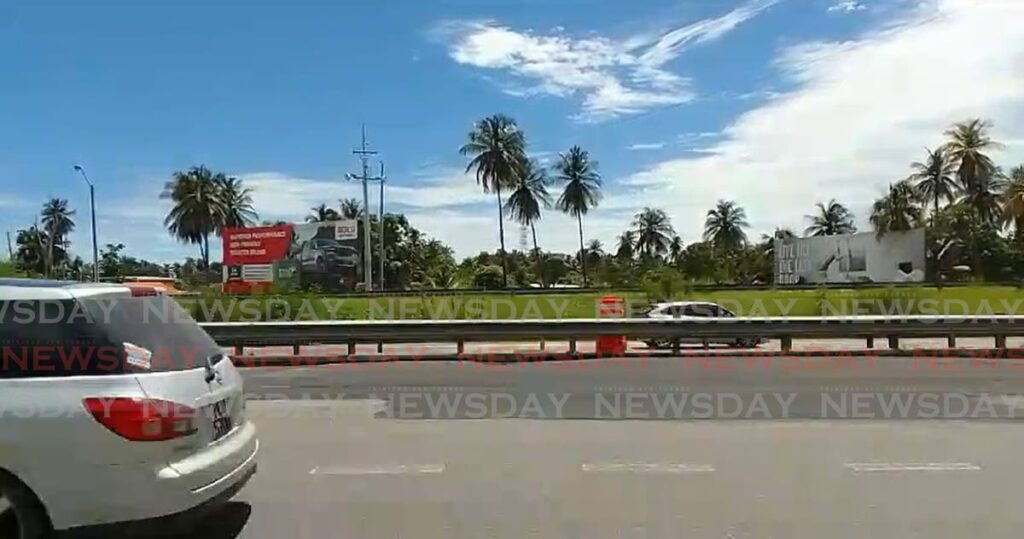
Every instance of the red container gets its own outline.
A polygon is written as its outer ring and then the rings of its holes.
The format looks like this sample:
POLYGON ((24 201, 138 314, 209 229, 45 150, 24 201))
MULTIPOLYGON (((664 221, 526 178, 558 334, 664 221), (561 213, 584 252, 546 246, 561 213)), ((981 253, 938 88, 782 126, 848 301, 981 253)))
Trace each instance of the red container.
MULTIPOLYGON (((625 336, 617 336, 606 335, 597 337, 596 342, 596 351, 599 356, 620 356, 624 354, 626 350, 627 344, 625 336)), ((622 318, 624 315, 624 302, 622 298, 615 296, 605 296, 600 299, 598 314, 598 318, 622 318)))

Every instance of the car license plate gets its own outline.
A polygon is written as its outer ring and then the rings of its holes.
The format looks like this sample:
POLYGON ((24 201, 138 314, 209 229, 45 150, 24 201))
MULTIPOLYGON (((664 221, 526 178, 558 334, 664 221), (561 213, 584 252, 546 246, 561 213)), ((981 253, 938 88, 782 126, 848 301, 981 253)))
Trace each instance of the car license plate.
POLYGON ((228 410, 228 400, 224 399, 213 404, 210 408, 210 416, 212 421, 213 437, 215 441, 220 439, 229 433, 233 428, 233 422, 228 410))

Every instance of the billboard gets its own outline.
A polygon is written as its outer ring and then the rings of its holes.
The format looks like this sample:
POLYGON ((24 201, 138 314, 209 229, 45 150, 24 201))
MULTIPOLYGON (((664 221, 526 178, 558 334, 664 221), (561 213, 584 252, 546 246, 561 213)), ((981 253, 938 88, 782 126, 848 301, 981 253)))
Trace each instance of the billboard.
POLYGON ((340 220, 328 222, 277 225, 262 227, 225 229, 222 234, 223 252, 223 290, 227 293, 247 293, 270 290, 272 286, 281 289, 308 289, 315 286, 326 292, 351 291, 361 279, 361 252, 359 248, 359 228, 357 220, 340 220))
POLYGON ((821 283, 876 283, 919 282, 925 280, 925 229, 887 233, 879 239, 874 232, 843 235, 796 238, 775 238, 774 243, 774 281, 778 285, 814 284, 821 283))

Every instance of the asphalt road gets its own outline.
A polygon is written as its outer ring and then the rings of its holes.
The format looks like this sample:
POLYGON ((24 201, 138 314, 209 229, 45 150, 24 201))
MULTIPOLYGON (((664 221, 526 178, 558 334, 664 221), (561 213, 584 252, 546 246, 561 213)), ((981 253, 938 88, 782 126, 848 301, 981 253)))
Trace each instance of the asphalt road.
POLYGON ((263 447, 258 475, 233 503, 207 520, 196 538, 399 538, 498 537, 641 538, 645 537, 748 538, 1019 537, 1024 518, 1018 508, 1024 427, 1015 415, 1024 416, 1024 372, 1014 364, 955 360, 915 363, 909 358, 816 359, 784 363, 696 364, 674 359, 618 360, 502 366, 447 362, 402 363, 245 370, 250 415, 259 425, 263 447), (936 397, 940 414, 927 415, 926 396, 936 397), (995 414, 976 413, 986 399, 995 414), (711 408, 693 402, 700 395, 708 396, 711 408), (902 396, 912 403, 903 409, 892 400, 902 396), (754 404, 759 395, 766 402, 766 413, 754 404))

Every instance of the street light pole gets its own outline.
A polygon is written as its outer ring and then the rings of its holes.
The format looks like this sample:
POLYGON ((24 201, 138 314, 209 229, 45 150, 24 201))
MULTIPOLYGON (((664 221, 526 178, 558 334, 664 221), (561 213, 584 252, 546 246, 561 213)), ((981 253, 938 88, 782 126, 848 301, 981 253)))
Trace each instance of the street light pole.
POLYGON ((360 149, 353 150, 353 154, 358 155, 361 161, 362 169, 362 174, 358 176, 351 174, 346 174, 346 179, 358 179, 362 181, 363 195, 363 221, 364 239, 363 243, 364 249, 363 261, 364 285, 366 291, 372 291, 373 287, 372 270, 373 272, 370 230, 368 181, 383 181, 383 174, 379 177, 370 177, 368 160, 370 155, 376 155, 377 152, 367 149, 365 124, 362 128, 362 139, 360 149))
POLYGON ((94 185, 89 179, 83 167, 74 164, 74 169, 79 172, 89 187, 91 214, 92 241, 93 259, 93 272, 94 282, 99 282, 98 252, 96 218, 95 201, 95 192, 94 185))

